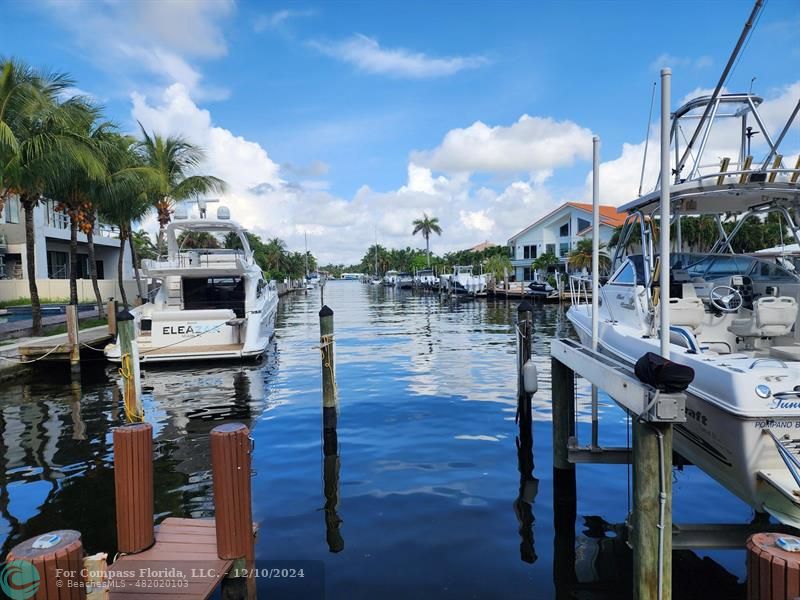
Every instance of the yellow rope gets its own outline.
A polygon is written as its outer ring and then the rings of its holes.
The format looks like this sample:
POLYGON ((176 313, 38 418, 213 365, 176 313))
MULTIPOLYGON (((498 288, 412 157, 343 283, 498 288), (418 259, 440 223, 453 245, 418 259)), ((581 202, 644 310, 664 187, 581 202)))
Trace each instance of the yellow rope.
POLYGON ((118 371, 124 382, 123 389, 123 402, 126 417, 129 423, 140 422, 144 422, 144 417, 143 410, 137 410, 136 393, 136 388, 133 371, 131 363, 131 355, 127 353, 121 356, 121 366, 118 371))
POLYGON ((320 339, 321 344, 319 348, 321 355, 322 365, 323 369, 328 369, 331 375, 331 379, 333 386, 334 395, 338 397, 338 387, 336 383, 335 374, 332 365, 334 353, 334 334, 329 334, 325 335, 322 335, 320 339), (326 354, 326 349, 328 350, 326 354))

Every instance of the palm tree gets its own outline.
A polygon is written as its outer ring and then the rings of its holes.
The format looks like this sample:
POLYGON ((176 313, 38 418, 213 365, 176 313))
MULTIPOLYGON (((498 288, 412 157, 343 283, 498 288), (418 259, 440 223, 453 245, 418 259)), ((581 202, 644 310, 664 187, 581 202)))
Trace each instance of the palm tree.
POLYGON ((422 234, 426 241, 427 265, 430 266, 430 246, 429 241, 431 233, 435 233, 441 236, 442 230, 436 217, 429 218, 426 213, 423 213, 423 219, 415 219, 412 223, 414 227, 411 235, 416 235, 418 232, 422 234))
POLYGON ((78 304, 77 285, 78 248, 77 235, 79 230, 85 234, 89 243, 89 253, 88 260, 92 277, 92 282, 99 315, 103 316, 102 298, 99 290, 93 244, 94 206, 91 199, 96 183, 105 180, 105 158, 101 151, 104 140, 113 129, 110 123, 97 123, 100 113, 99 109, 83 99, 77 97, 72 99, 74 115, 73 134, 86 142, 93 154, 93 163, 90 172, 82 164, 66 157, 59 161, 59 168, 51 172, 47 188, 48 196, 60 199, 55 209, 68 215, 70 224, 70 268, 69 272, 70 288, 70 303, 78 304))
POLYGON ((140 268, 140 263, 141 259, 154 259, 159 255, 156 247, 147 231, 140 229, 140 230, 131 232, 130 238, 133 242, 136 252, 136 262, 133 266, 136 268, 140 268))
POLYGON ((547 252, 540 255, 535 259, 533 261, 531 265, 533 269, 545 272, 550 268, 560 264, 560 260, 554 253, 547 252))
POLYGON ((58 173, 66 162, 82 165, 92 175, 100 175, 96 160, 85 138, 74 132, 77 103, 73 100, 59 102, 59 95, 74 84, 67 75, 37 71, 23 63, 12 59, 0 59, 0 205, 9 194, 16 194, 25 212, 26 264, 32 312, 32 327, 34 335, 41 334, 41 310, 36 279, 33 213, 54 173, 58 173))
MULTIPOLYGON (((568 264, 578 270, 592 269, 592 257, 593 251, 591 238, 585 238, 578 241, 575 248, 568 254, 568 264)), ((606 255, 600 252, 599 257, 600 270, 607 269, 610 265, 610 258, 606 255)), ((601 250, 605 248, 605 244, 601 243, 600 248, 601 250)))
MULTIPOLYGON (((100 206, 100 214, 107 222, 115 224, 119 229, 120 246, 117 269, 118 283, 123 304, 127 308, 128 302, 123 283, 123 265, 126 241, 131 236, 133 223, 141 221, 153 207, 146 191, 156 184, 159 175, 155 170, 143 164, 142 158, 136 151, 135 139, 117 134, 107 148, 107 156, 109 176, 106 182, 98 190, 98 194, 102 199, 100 206)), ((138 268, 134 270, 138 278, 138 268)), ((137 280, 140 291, 141 286, 137 280)))
POLYGON ((139 122, 142 139, 137 145, 137 149, 145 164, 159 174, 149 194, 152 202, 156 209, 160 228, 158 240, 159 251, 163 251, 164 237, 164 230, 171 220, 175 202, 214 191, 221 192, 226 188, 225 182, 215 176, 193 174, 205 158, 204 150, 180 136, 172 136, 164 137, 155 133, 148 133, 139 122))

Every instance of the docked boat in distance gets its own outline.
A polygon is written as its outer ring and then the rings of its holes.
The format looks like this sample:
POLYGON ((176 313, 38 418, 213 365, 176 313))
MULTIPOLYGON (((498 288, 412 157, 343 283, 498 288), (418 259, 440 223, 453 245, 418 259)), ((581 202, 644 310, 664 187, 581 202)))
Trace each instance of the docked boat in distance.
MULTIPOLYGON (((749 93, 705 96, 690 101, 673 113, 671 144, 677 163, 670 198, 677 251, 670 255, 670 359, 694 368, 695 378, 686 391, 686 423, 675 424, 674 449, 759 512, 769 513, 785 524, 800 528, 800 328, 798 324, 800 277, 769 258, 733 253, 734 241, 748 219, 762 220, 773 212, 800 243, 800 227, 794 220, 800 208, 800 161, 788 169, 757 111, 762 99, 749 93), (716 221, 719 238, 707 254, 681 253, 681 221, 709 214, 716 221), (726 156, 719 165, 703 162, 708 134, 723 118, 734 121, 726 133, 741 131, 738 165, 726 156), (758 122, 766 143, 765 157, 755 163, 750 153, 747 120, 758 122), (681 146, 681 122, 699 117, 700 146, 695 150, 681 146), (736 215, 737 221, 730 233, 722 226, 725 215, 736 215), (693 162, 682 162, 691 155, 693 162)), ((660 256, 655 253, 656 220, 660 205, 659 188, 621 207, 627 215, 612 263, 613 276, 600 288, 599 350, 631 366, 647 352, 659 352, 660 308, 657 304, 660 256), (641 254, 625 254, 635 230, 641 237, 641 254)), ((591 304, 575 302, 566 313, 585 345, 591 344, 591 304)), ((793 114, 777 138, 779 144, 793 122, 793 114)))
POLYGON ((389 287, 395 287, 396 285, 399 272, 395 270, 390 270, 385 273, 383 280, 384 286, 389 287))
POLYGON ((439 280, 436 276, 433 269, 427 268, 418 271, 414 279, 417 287, 428 289, 436 288, 439 284, 439 280))
POLYGON ((409 289, 413 288, 414 284, 414 278, 410 273, 402 272, 398 274, 396 280, 396 286, 400 289, 409 289))
POLYGON ((487 291, 487 283, 486 276, 482 274, 478 275, 473 274, 473 269, 472 265, 460 266, 456 265, 453 269, 453 273, 448 277, 448 290, 450 294, 459 296, 466 295, 474 297, 486 295, 487 291))
MULTIPOLYGON (((220 206, 215 219, 187 219, 180 206, 166 230, 168 256, 150 260, 142 260, 142 270, 145 276, 161 283, 152 301, 131 309, 140 362, 255 358, 263 354, 273 334, 278 303, 276 284, 265 280, 261 269, 255 261, 243 228, 229 218, 228 208, 220 206), (183 250, 178 244, 179 232, 205 232, 222 235, 234 234, 239 240, 240 249, 201 248, 183 250)), ((105 357, 114 362, 121 362, 121 351, 117 340, 105 348, 105 357)))

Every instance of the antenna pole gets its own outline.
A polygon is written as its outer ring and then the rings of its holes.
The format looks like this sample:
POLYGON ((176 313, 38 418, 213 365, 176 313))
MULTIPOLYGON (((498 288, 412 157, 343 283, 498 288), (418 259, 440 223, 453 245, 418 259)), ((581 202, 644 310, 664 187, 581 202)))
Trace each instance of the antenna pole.
POLYGON ((734 49, 719 80, 710 100, 706 105, 704 112, 679 162, 676 166, 676 178, 679 178, 685 163, 713 106, 714 106, 723 86, 750 31, 758 14, 763 6, 763 0, 756 0, 755 4, 748 20, 745 25, 734 49))
POLYGON ((650 125, 652 118, 652 114, 656 89, 656 82, 653 82, 650 107, 648 116, 645 145, 639 185, 638 192, 638 196, 641 197, 647 157, 650 133, 650 125))

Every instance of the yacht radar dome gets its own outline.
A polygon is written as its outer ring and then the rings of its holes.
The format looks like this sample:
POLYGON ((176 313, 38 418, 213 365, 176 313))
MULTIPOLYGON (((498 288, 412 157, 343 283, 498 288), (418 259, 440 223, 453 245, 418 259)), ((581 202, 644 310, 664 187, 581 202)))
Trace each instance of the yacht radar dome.
POLYGON ((230 211, 228 207, 224 206, 219 206, 217 210, 217 219, 222 220, 230 220, 230 211))

